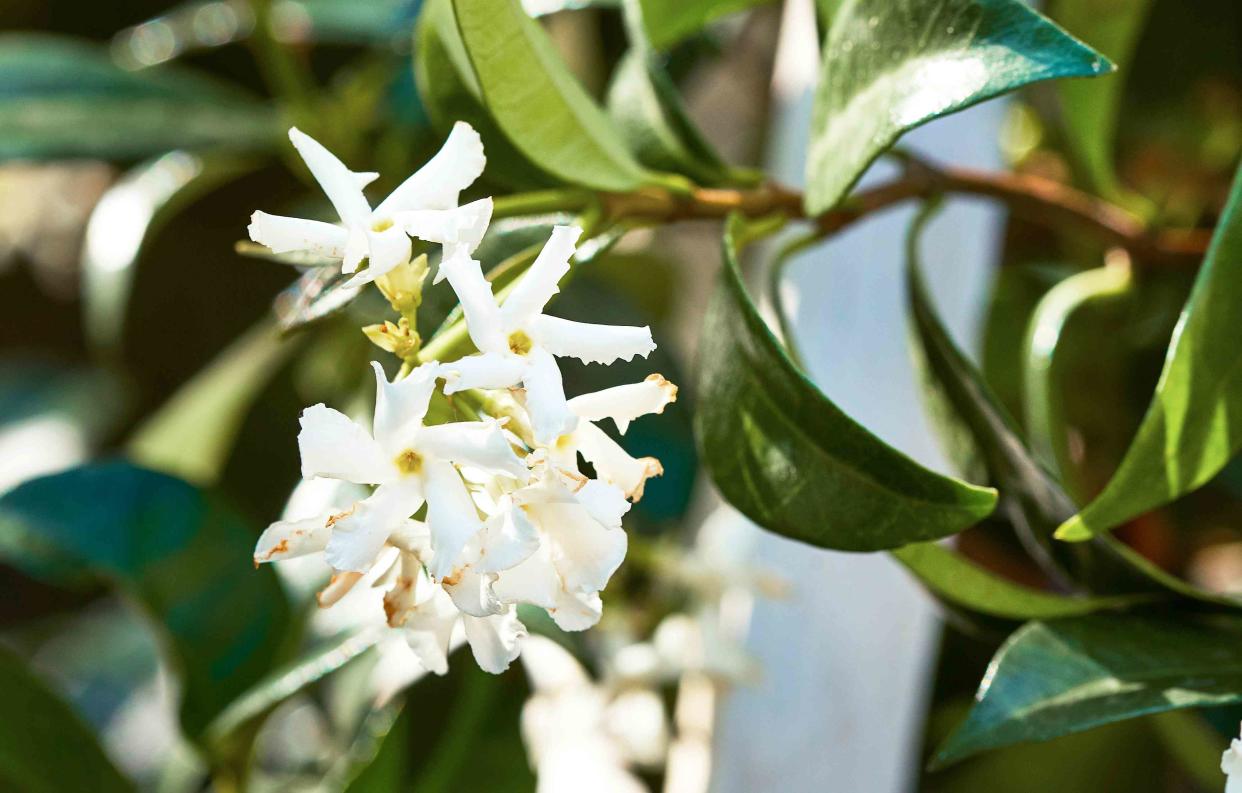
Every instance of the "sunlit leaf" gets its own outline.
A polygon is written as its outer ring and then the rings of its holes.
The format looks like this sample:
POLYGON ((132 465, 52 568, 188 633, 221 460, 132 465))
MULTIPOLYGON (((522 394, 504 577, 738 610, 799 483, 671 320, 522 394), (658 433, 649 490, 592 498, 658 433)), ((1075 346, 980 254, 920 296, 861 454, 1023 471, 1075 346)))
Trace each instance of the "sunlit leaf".
POLYGON ((280 128, 273 110, 239 90, 194 73, 171 67, 129 73, 112 63, 105 50, 91 43, 54 36, 10 33, 0 39, 0 159, 90 157, 130 159, 180 148, 189 149, 211 148, 250 149, 269 147, 279 139, 280 128))
MULTIPOLYGON (((198 736, 221 709, 269 672, 279 655, 291 614, 284 594, 270 566, 256 570, 249 564, 257 532, 212 493, 201 491, 183 481, 120 461, 90 465, 27 482, 0 498, 0 528, 7 534, 20 532, 85 572, 111 583, 142 605, 166 634, 169 659, 181 682, 181 723, 189 736, 198 736)), ((20 555, 8 555, 5 561, 38 576, 48 570, 20 555)), ((7 552, 12 545, 7 539, 1 544, 7 552)))
POLYGON ((1154 398, 1121 465, 1100 496, 1056 531, 1059 539, 1082 540, 1109 529, 1200 487, 1214 476, 1242 446, 1242 371, 1236 349, 1237 330, 1242 324, 1242 174, 1241 170, 1175 332, 1154 398))
POLYGON ((772 0, 641 0, 645 27, 653 45, 658 48, 665 49, 701 29, 711 22, 733 13, 770 2, 772 0))
POLYGON ((723 496, 751 519, 773 532, 822 547, 859 551, 883 550, 956 533, 990 514, 996 503, 996 492, 929 471, 893 449, 845 414, 797 369, 763 321, 747 293, 741 277, 736 250, 739 219, 731 220, 724 239, 724 269, 701 336, 697 431, 702 456, 723 496))
POLYGON ((1045 740, 1128 718, 1181 708, 1226 704, 1242 701, 1242 623, 1237 618, 1197 617, 1182 613, 1157 616, 1103 614, 1026 624, 1011 636, 994 657, 968 718, 936 752, 935 764, 946 765, 981 751, 1020 742, 1045 740))
POLYGON ((849 0, 835 13, 824 47, 821 79, 816 95, 806 180, 808 212, 819 213, 837 204, 869 164, 905 132, 928 121, 1030 83, 1051 78, 1093 76, 1111 70, 1108 61, 1017 0, 849 0))
POLYGON ((104 753, 96 737, 71 708, 27 668, 26 664, 9 650, 0 645, 0 788, 27 793, 63 793, 67 791, 97 791, 101 793, 126 793, 137 789, 115 767, 104 753))

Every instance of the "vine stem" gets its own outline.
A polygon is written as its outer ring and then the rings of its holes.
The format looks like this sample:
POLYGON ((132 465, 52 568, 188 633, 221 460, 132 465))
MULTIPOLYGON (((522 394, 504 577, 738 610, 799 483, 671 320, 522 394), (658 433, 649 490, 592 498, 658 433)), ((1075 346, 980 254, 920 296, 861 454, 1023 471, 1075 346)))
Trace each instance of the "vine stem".
POLYGON ((698 188, 682 195, 657 188, 644 188, 631 193, 604 193, 599 196, 607 214, 615 219, 630 218, 659 222, 726 217, 734 211, 750 218, 780 213, 789 218, 814 221, 819 239, 836 234, 872 213, 909 201, 947 193, 988 197, 1006 204, 1014 213, 1045 224, 1070 223, 1095 234, 1108 244, 1124 247, 1145 263, 1181 265, 1200 259, 1205 253, 1212 233, 1201 229, 1152 229, 1136 216, 1114 204, 1051 179, 1031 174, 1002 173, 936 165, 907 156, 902 177, 858 192, 840 206, 817 215, 807 215, 800 192, 772 183, 753 188, 698 188))

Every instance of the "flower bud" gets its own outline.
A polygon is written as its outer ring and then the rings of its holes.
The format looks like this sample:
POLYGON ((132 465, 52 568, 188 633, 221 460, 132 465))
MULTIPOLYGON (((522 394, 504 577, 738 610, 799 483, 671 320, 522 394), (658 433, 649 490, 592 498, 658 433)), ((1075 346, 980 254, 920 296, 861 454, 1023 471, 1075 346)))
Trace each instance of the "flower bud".
POLYGON ((362 329, 370 341, 382 349, 395 355, 403 360, 413 360, 419 351, 421 340, 418 334, 410 328, 408 320, 403 317, 397 324, 387 320, 383 323, 366 326, 362 329))
POLYGON ((410 261, 396 267, 376 279, 375 283, 396 311, 404 317, 411 317, 421 303, 422 286, 428 271, 427 256, 423 254, 410 261))

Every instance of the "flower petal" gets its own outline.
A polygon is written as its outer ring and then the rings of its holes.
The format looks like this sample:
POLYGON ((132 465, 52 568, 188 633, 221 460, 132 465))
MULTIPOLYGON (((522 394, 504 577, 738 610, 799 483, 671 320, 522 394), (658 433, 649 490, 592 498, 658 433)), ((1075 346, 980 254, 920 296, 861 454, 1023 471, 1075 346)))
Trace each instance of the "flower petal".
POLYGON ((251 215, 251 222, 247 229, 251 240, 265 246, 275 253, 300 252, 304 251, 333 259, 342 259, 349 232, 341 226, 320 221, 282 216, 256 211, 251 215))
POLYGON ((478 512, 456 468, 445 460, 429 459, 424 462, 424 473, 428 504, 427 522, 430 529, 433 555, 428 571, 434 580, 441 581, 452 572, 463 549, 468 541, 484 527, 478 512))
POLYGON ((369 497, 357 503, 352 510, 332 521, 332 535, 325 548, 325 559, 336 571, 366 572, 370 568, 391 534, 401 529, 406 519, 419 509, 423 502, 423 494, 416 478, 408 478, 386 485, 382 485, 369 497))
POLYGON ((551 549, 547 544, 540 546, 536 551, 518 565, 500 572, 496 581, 493 585, 493 590, 502 602, 517 603, 525 603, 548 609, 554 608, 560 596, 562 587, 560 576, 552 562, 551 549))
POLYGON ((623 516, 629 511, 630 505, 622 491, 616 486, 596 480, 589 480, 574 493, 574 499, 586 509, 591 518, 608 528, 621 528, 623 516))
POLYGON ((591 421, 598 421, 611 417, 621 434, 625 433, 630 422, 643 415, 662 413, 665 406, 677 400, 678 387, 657 373, 649 376, 642 382, 618 386, 575 397, 569 401, 570 409, 581 418, 591 421))
POLYGON ((597 625, 602 615, 603 604, 598 592, 576 593, 560 592, 554 606, 547 611, 558 627, 565 631, 574 632, 586 630, 597 625))
POLYGON ((294 558, 319 551, 324 549, 332 533, 328 523, 332 514, 325 514, 303 520, 274 522, 263 532, 256 545, 254 552, 255 564, 294 558))
POLYGON ((457 255, 442 260, 436 279, 447 277, 461 304, 470 337, 481 352, 505 352, 508 348, 501 326, 501 315, 494 298, 491 285, 483 276, 479 262, 464 255, 457 255))
POLYGON ((437 367, 434 363, 423 364, 412 371, 404 378, 393 382, 389 382, 379 362, 372 362, 376 383, 376 398, 373 425, 376 440, 390 459, 413 443, 426 415, 431 397, 436 387, 437 367))
POLYGON ((447 396, 463 390, 478 388, 493 389, 514 387, 521 383, 527 367, 524 361, 514 355, 486 352, 461 358, 455 361, 440 364, 441 373, 445 380, 444 391, 447 396))
POLYGON ((442 210, 418 210, 400 213, 393 219, 410 236, 424 241, 443 245, 445 249, 443 260, 459 257, 469 257, 480 243, 489 225, 493 208, 493 201, 489 196, 457 208, 442 210))
POLYGON ((526 406, 530 416, 535 438, 539 443, 550 444, 562 435, 573 430, 578 420, 570 411, 565 396, 561 374, 555 359, 546 350, 535 348, 527 356, 528 364, 522 380, 526 390, 526 406))
POLYGON ((433 585, 433 595, 412 610, 403 624, 403 630, 407 643, 422 665, 433 674, 442 675, 448 671, 447 658, 454 628, 459 617, 459 612, 449 596, 439 587, 433 585))
POLYGON ((476 421, 472 422, 455 422, 423 428, 418 435, 418 447, 429 454, 462 465, 469 465, 492 473, 505 474, 522 482, 529 478, 529 470, 517 456, 499 423, 495 421, 476 421))
POLYGON ((505 327, 513 328, 526 324, 542 312, 546 304, 558 290, 558 283, 570 268, 570 260, 575 250, 575 244, 582 232, 581 228, 574 226, 556 226, 546 244, 528 270, 517 283, 501 308, 505 327))
POLYGON ((302 413, 298 438, 303 478, 322 477, 336 479, 362 484, 377 484, 388 480, 392 474, 392 465, 381 447, 366 430, 343 414, 322 404, 307 407, 302 413))
POLYGON ((505 506, 487 520, 483 531, 478 536, 479 549, 470 565, 477 571, 496 573, 509 569, 521 563, 539 548, 540 540, 537 530, 520 507, 514 506, 505 499, 505 506))
POLYGON ((593 465, 600 479, 621 489, 628 498, 636 502, 642 497, 646 480, 652 477, 662 475, 664 469, 655 457, 634 458, 602 430, 590 421, 581 421, 573 436, 580 454, 593 465))
POLYGON ((608 528, 594 519, 585 507, 576 503, 541 503, 527 506, 528 511, 553 545, 551 558, 564 583, 565 591, 582 593, 602 590, 626 556, 627 536, 620 528, 608 528))
POLYGON ((370 174, 360 175, 349 170, 340 160, 317 141, 294 127, 289 130, 290 139, 316 180, 322 188, 343 222, 350 227, 363 227, 368 223, 371 212, 361 188, 364 183, 358 177, 369 178, 370 174))
POLYGON ((649 327, 616 326, 577 322, 541 314, 533 320, 531 326, 536 343, 557 357, 574 357, 586 363, 596 363, 609 364, 619 359, 630 360, 636 355, 645 357, 656 348, 649 327))
POLYGON ((478 134, 469 124, 459 121, 454 126, 444 145, 430 160, 391 193, 375 210, 378 215, 389 217, 398 212, 427 209, 448 209, 457 206, 460 192, 473 183, 483 172, 486 162, 482 142, 478 134))
POLYGON ((515 608, 511 606, 502 614, 481 618, 467 615, 463 616, 466 637, 477 663, 483 670, 493 674, 504 672, 520 653, 521 640, 527 634, 524 625, 519 621, 515 608))
MULTIPOLYGON (((393 227, 380 231, 368 230, 364 237, 366 244, 366 254, 369 265, 344 284, 344 288, 357 288, 371 282, 410 260, 412 246, 409 238, 401 228, 393 227)), ((357 263, 351 266, 350 271, 356 269, 357 263)))
POLYGON ((468 566, 457 571, 442 583, 444 590, 449 593, 455 605, 465 614, 477 617, 485 617, 502 613, 505 609, 491 588, 495 577, 491 574, 484 574, 468 566))

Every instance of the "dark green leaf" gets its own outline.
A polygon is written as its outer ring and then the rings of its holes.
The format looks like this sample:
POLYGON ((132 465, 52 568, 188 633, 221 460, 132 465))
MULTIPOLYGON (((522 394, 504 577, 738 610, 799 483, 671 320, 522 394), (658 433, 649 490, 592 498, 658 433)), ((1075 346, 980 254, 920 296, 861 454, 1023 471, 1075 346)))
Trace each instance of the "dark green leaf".
POLYGON ((835 15, 825 43, 820 85, 817 90, 807 170, 807 210, 819 214, 837 204, 870 163, 906 131, 928 121, 1041 79, 1105 74, 1112 66, 1099 55, 1017 0, 849 0, 835 15))
POLYGON ((1094 597, 1072 597, 1045 592, 1014 583, 984 569, 952 549, 933 542, 910 545, 893 551, 894 556, 914 574, 931 592, 952 605, 990 616, 1014 620, 1044 619, 1081 615, 1104 609, 1114 609, 1135 603, 1140 596, 1094 597))
POLYGON ((712 21, 733 13, 766 3, 772 0, 641 0, 644 26, 652 43, 656 48, 665 49, 701 29, 712 21))
POLYGON ((1118 72, 1095 80, 1065 80, 1057 85, 1062 107, 1061 119, 1068 133, 1068 143, 1095 191, 1114 198, 1124 195, 1115 171, 1114 148, 1118 118, 1128 65, 1151 6, 1151 0, 1057 0, 1048 6, 1050 16, 1118 64, 1118 72))
MULTIPOLYGON (((169 659, 180 674, 182 688, 181 721, 188 735, 197 737, 222 708, 264 676, 277 660, 291 615, 283 592, 271 567, 254 570, 250 562, 256 531, 214 496, 174 478, 118 461, 91 465, 27 482, 0 498, 0 528, 27 535, 133 596, 167 632, 169 659)), ((24 557, 9 557, 5 561, 29 570, 24 557)), ((31 574, 46 572, 36 565, 31 574)))
POLYGON ((1209 481, 1242 448, 1242 359, 1237 354, 1237 330, 1242 324, 1242 170, 1238 171, 1229 200, 1174 335, 1152 403, 1115 475, 1097 498, 1057 530, 1058 539, 1083 540, 1169 502, 1209 481))
POLYGON ((771 531, 818 546, 853 551, 883 550, 956 533, 990 514, 996 504, 996 492, 931 472, 888 446, 844 413, 795 367, 760 316, 744 287, 735 249, 740 219, 732 218, 725 233, 723 278, 713 298, 701 338, 697 433, 705 462, 723 496, 750 518, 771 531))
POLYGON ((1014 633, 995 655, 968 718, 936 752, 935 765, 948 764, 981 751, 1025 741, 1045 740, 1128 718, 1181 708, 1242 702, 1242 621, 1234 618, 1181 615, 1151 616, 1108 614, 1029 623, 1014 633))
POLYGON ((113 64, 103 49, 88 43, 45 35, 9 34, 0 37, 0 159, 85 157, 137 158, 177 148, 215 148, 248 149, 266 147, 278 140, 279 130, 275 113, 265 105, 228 86, 190 72, 170 67, 130 73, 113 64))
POLYGON ((54 693, 9 650, 0 648, 0 788, 27 793, 63 793, 67 791, 91 791, 101 793, 124 793, 136 789, 114 766, 102 750, 95 736, 63 700, 54 693))
POLYGON ((488 111, 513 144, 536 165, 566 182, 603 190, 624 191, 635 189, 651 177, 635 162, 616 127, 571 73, 540 26, 527 16, 518 0, 453 0, 458 26, 488 111))

